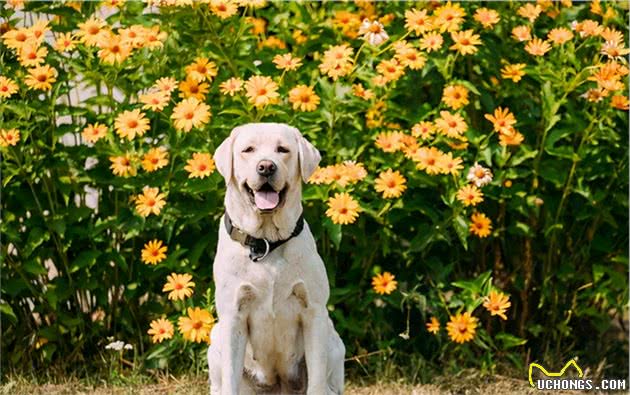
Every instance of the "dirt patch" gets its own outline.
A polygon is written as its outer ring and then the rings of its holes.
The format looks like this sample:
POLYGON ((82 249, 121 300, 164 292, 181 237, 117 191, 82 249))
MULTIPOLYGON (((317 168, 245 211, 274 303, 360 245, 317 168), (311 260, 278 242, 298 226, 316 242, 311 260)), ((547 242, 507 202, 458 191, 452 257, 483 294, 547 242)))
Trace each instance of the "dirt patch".
MULTIPOLYGON (((0 394, 5 395, 27 394, 40 395, 88 395, 125 395, 129 394, 150 395, 174 394, 191 395, 206 395, 210 392, 205 378, 179 378, 170 377, 157 383, 133 383, 114 385, 105 383, 99 384, 90 384, 80 381, 71 381, 61 384, 47 384, 37 385, 30 383, 23 378, 11 379, 0 388, 0 394)), ((345 394, 350 395, 514 395, 519 394, 530 395, 577 395, 579 392, 567 391, 544 392, 531 388, 526 381, 500 376, 495 376, 491 378, 470 380, 471 379, 442 378, 436 379, 436 384, 416 385, 417 386, 395 383, 386 383, 367 385, 348 384, 345 394)))

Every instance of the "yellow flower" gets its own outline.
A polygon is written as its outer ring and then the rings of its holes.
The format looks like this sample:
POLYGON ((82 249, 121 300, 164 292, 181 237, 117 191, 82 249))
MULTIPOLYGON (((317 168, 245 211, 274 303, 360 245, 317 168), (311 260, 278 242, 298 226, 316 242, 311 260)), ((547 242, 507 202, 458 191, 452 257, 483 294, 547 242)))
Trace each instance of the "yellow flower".
POLYGON ((256 75, 249 78, 245 84, 246 95, 250 103, 259 108, 266 106, 266 105, 276 103, 279 96, 278 91, 278 86, 269 76, 260 76, 256 75))
POLYGON ((188 178, 204 178, 210 175, 214 172, 215 168, 215 163, 212 157, 209 153, 193 153, 193 157, 187 161, 187 166, 186 164, 185 169, 189 174, 188 178))
POLYGON ((396 198, 401 196, 406 189, 406 179, 401 175, 399 171, 393 171, 389 168, 388 170, 380 173, 378 177, 375 181, 375 187, 376 191, 382 193, 384 198, 396 198))
POLYGON ((9 98, 9 97, 17 92, 19 87, 18 86, 12 79, 2 76, 0 76, 0 98, 9 98))
POLYGON ((394 47, 396 51, 395 59, 404 67, 408 67, 413 70, 418 70, 424 67, 426 63, 426 57, 413 47, 405 42, 401 42, 401 44, 394 47))
POLYGON ((210 106, 200 101, 194 97, 190 97, 185 99, 176 105, 174 109, 171 117, 174 121, 175 128, 180 131, 188 132, 193 128, 198 128, 208 123, 211 116, 210 110, 210 106))
POLYGON ((517 11, 518 15, 528 19, 532 23, 535 21, 542 11, 542 8, 537 4, 535 5, 531 3, 527 3, 520 7, 517 11))
POLYGON ((459 157, 453 157, 451 152, 441 155, 439 159, 437 164, 440 169, 440 172, 444 174, 457 175, 459 174, 459 171, 463 169, 462 159, 459 157))
POLYGON ((414 9, 408 10, 405 11, 405 28, 409 31, 413 31, 416 35, 420 35, 425 33, 433 28, 431 24, 431 17, 427 15, 427 10, 418 10, 414 9))
POLYGON ((15 129, 0 129, 0 147, 15 146, 19 142, 20 138, 20 134, 19 130, 15 129))
POLYGON ((386 81, 395 81, 399 79, 404 73, 404 67, 399 63, 397 59, 393 58, 395 59, 383 60, 378 64, 376 68, 379 73, 385 77, 386 81))
POLYGON ((186 66, 185 70, 188 76, 198 82, 202 82, 207 80, 208 82, 212 82, 213 78, 217 75, 217 68, 215 63, 204 57, 198 57, 191 65, 186 66))
POLYGON ((6 46, 17 51, 19 51, 26 42, 30 39, 34 39, 34 38, 30 30, 26 28, 20 28, 18 29, 10 30, 2 35, 3 41, 6 46))
POLYGON ((38 44, 36 45, 40 45, 44 40, 46 32, 50 31, 50 28, 48 27, 49 21, 42 19, 40 19, 28 29, 32 38, 33 37, 38 44))
POLYGON ((349 194, 344 192, 345 193, 335 193, 334 197, 330 197, 327 202, 328 206, 326 213, 326 215, 332 219, 333 223, 345 225, 354 223, 361 210, 359 205, 349 194))
POLYGON ((82 137, 89 142, 93 143, 106 136, 108 131, 106 126, 97 122, 97 123, 93 124, 89 124, 83 129, 82 133, 82 137))
POLYGON ((51 89, 54 82, 56 82, 57 73, 56 69, 48 65, 45 65, 37 67, 28 70, 29 75, 26 77, 25 82, 29 89, 33 89, 42 90, 46 91, 51 89))
POLYGON ((426 50, 428 52, 436 51, 441 48, 444 40, 441 34, 437 32, 432 32, 424 35, 420 40, 420 49, 426 50))
POLYGON ((210 0, 210 6, 211 12, 217 16, 222 19, 226 19, 234 15, 238 12, 238 6, 236 2, 228 0, 210 0))
POLYGON ((79 30, 76 34, 80 39, 86 46, 95 46, 104 38, 106 38, 109 31, 106 22, 99 18, 93 17, 84 22, 78 24, 79 30))
POLYGON ((402 142, 400 138, 402 134, 399 132, 382 132, 376 136, 375 145, 379 148, 385 152, 395 152, 403 148, 402 142))
POLYGON ((205 342, 210 343, 210 332, 214 324, 214 319, 211 314, 207 310, 196 307, 194 309, 189 307, 187 311, 188 316, 180 317, 178 323, 179 331, 183 334, 184 339, 198 343, 205 342))
POLYGON ((152 343, 161 343, 163 340, 172 338, 174 333, 174 328, 172 324, 169 320, 163 318, 159 318, 161 319, 153 320, 150 324, 150 328, 147 332, 152 338, 152 343))
POLYGON ((301 30, 295 30, 292 34, 292 38, 294 39, 296 44, 299 45, 303 44, 308 40, 307 36, 305 36, 301 30))
POLYGON ((172 273, 172 274, 167 276, 167 283, 163 287, 162 292, 169 292, 168 297, 169 300, 183 300, 189 297, 193 294, 193 289, 191 289, 195 287, 195 283, 191 281, 193 276, 187 273, 183 274, 172 273))
POLYGON ((510 112, 508 108, 504 109, 500 107, 495 109, 494 114, 486 114, 483 116, 493 124, 494 131, 501 133, 508 133, 513 126, 516 122, 514 115, 510 112))
POLYGON ((460 313, 450 317, 450 320, 447 324, 447 331, 449 336, 454 342, 462 344, 473 339, 476 332, 477 323, 477 319, 468 312, 462 314, 460 313))
POLYGON ((449 137, 454 138, 460 138, 467 129, 468 128, 467 124, 463 118, 460 114, 453 114, 447 111, 440 111, 440 118, 435 119, 435 125, 438 131, 443 134, 449 137))
POLYGON ((155 239, 145 244, 143 249, 141 253, 141 260, 146 264, 150 264, 154 265, 166 259, 167 246, 164 246, 162 240, 155 239))
POLYGON ((433 123, 429 121, 424 121, 414 124, 411 130, 413 136, 421 138, 425 140, 432 136, 435 132, 435 127, 433 123))
POLYGON ((98 43, 99 50, 98 53, 99 58, 106 64, 123 63, 131 53, 132 47, 127 44, 128 43, 123 42, 121 36, 108 32, 98 43))
POLYGON ((346 44, 341 44, 343 45, 332 46, 324 52, 322 63, 318 66, 321 72, 327 75, 335 80, 350 73, 353 68, 353 59, 351 58, 353 54, 353 49, 346 44))
POLYGON ((511 32, 513 38, 520 42, 527 41, 531 40, 531 30, 529 26, 521 25, 513 28, 511 32))
POLYGON ((308 86, 304 85, 298 85, 289 91, 289 101, 293 106, 293 110, 299 110, 307 112, 314 111, 320 103, 320 99, 318 95, 314 93, 313 87, 308 86))
POLYGON ((614 108, 622 110, 628 110, 630 106, 628 96, 622 95, 614 95, 611 99, 611 106, 614 108))
POLYGON ((555 28, 549 31, 547 38, 552 42, 557 45, 561 45, 568 41, 572 39, 574 35, 569 29, 561 27, 562 28, 555 28))
POLYGON ((498 12, 494 10, 482 7, 477 9, 473 17, 473 19, 482 24, 483 28, 491 28, 500 21, 500 18, 498 12))
POLYGON ((342 10, 340 11, 336 11, 334 15, 333 24, 336 28, 341 28, 343 34, 347 37, 353 39, 358 36, 358 30, 361 23, 361 20, 359 16, 351 12, 342 10))
POLYGON ((151 28, 146 30, 144 37, 143 46, 150 49, 163 48, 163 43, 167 37, 167 32, 160 32, 160 26, 152 26, 151 28))
POLYGON ((153 86, 155 88, 165 94, 169 95, 176 89, 177 89, 178 84, 177 80, 171 77, 163 77, 159 79, 158 79, 153 86))
POLYGON ((491 221, 485 214, 481 213, 474 213, 471 217, 470 232, 475 235, 481 238, 484 238, 490 235, 492 230, 492 225, 491 221))
POLYGON ((445 87, 443 91, 442 101, 448 106, 453 109, 456 110, 463 107, 469 103, 468 96, 468 90, 462 85, 453 84, 445 87))
POLYGON ((395 281, 395 276, 388 272, 383 272, 385 273, 375 275, 372 279, 373 290, 377 293, 381 295, 386 294, 391 294, 397 287, 397 281, 395 281))
POLYGON ((287 53, 282 55, 279 54, 274 56, 273 61, 277 68, 281 70, 286 70, 288 71, 295 70, 302 65, 300 58, 293 57, 291 53, 287 53))
POLYGON ((526 66, 526 64, 519 63, 517 64, 509 64, 505 66, 501 69, 501 77, 505 79, 510 79, 516 83, 520 81, 522 77, 526 74, 523 70, 526 66))
POLYGON ((123 177, 132 176, 136 176, 136 171, 135 167, 132 162, 131 156, 128 154, 120 156, 114 156, 108 157, 111 163, 110 168, 114 175, 123 177))
POLYGON ((370 89, 366 89, 360 84, 353 84, 352 89, 353 95, 367 101, 373 98, 374 97, 374 93, 370 89))
POLYGON ((142 194, 137 195, 134 200, 135 200, 135 206, 136 210, 141 216, 146 217, 152 214, 159 215, 162 209, 166 203, 164 194, 159 192, 159 188, 155 187, 145 187, 142 194))
POLYGON ((546 41, 538 38, 534 38, 525 45, 525 51, 532 55, 537 56, 542 56, 551 49, 551 45, 546 41))
POLYGON ((147 110, 151 110, 157 112, 162 111, 168 103, 170 99, 170 94, 163 91, 155 91, 144 94, 139 95, 139 101, 144 104, 143 109, 147 110))
POLYGON ((483 201, 483 194, 479 188, 474 185, 466 185, 459 189, 456 196, 458 200, 462 202, 466 206, 475 206, 479 203, 483 201))
POLYGON ((55 42, 54 48, 59 52, 67 52, 72 51, 75 47, 78 41, 76 40, 71 32, 66 33, 61 33, 55 42))
POLYGON ((282 40, 276 36, 270 36, 265 39, 259 43, 258 48, 263 48, 265 47, 275 49, 286 49, 287 47, 286 43, 282 40))
POLYGON ((476 34, 473 34, 473 30, 466 30, 464 31, 452 32, 451 37, 454 43, 450 48, 451 50, 455 50, 463 55, 467 55, 476 53, 478 49, 476 46, 481 44, 480 36, 476 34))
POLYGON ((241 91, 244 83, 243 79, 238 78, 234 77, 225 81, 220 84, 220 90, 222 94, 227 95, 234 96, 237 92, 241 91))
POLYGON ((439 320, 435 317, 431 317, 431 321, 427 323, 426 324, 427 331, 431 333, 436 334, 439 332, 440 328, 440 324, 439 320))
POLYGON ((259 18, 250 17, 246 17, 245 20, 248 23, 252 25, 251 33, 254 35, 261 35, 265 33, 266 29, 266 25, 267 23, 265 19, 259 18))
POLYGON ((500 142, 498 143, 502 146, 518 146, 523 142, 524 138, 522 134, 511 127, 508 131, 500 132, 499 137, 500 142))
POLYGON ((466 14, 465 10, 458 4, 453 4, 449 1, 447 4, 440 7, 435 10, 432 22, 433 26, 440 29, 440 33, 445 31, 452 32, 459 30, 466 14))
POLYGON ((44 46, 40 47, 38 43, 33 40, 29 40, 22 46, 19 52, 19 60, 20 64, 24 67, 38 67, 42 62, 43 64, 48 53, 48 49, 44 46))
POLYGON ((487 297, 485 297, 483 305, 491 314, 492 316, 497 315, 503 319, 503 320, 507 320, 505 313, 510 306, 511 306, 511 302, 509 300, 509 296, 502 293, 492 290, 487 297))
POLYGON ((420 170, 424 170, 427 174, 431 175, 435 175, 443 172, 441 164, 441 159, 444 153, 435 147, 421 147, 416 150, 412 156, 412 159, 417 163, 416 168, 420 170))
POLYGON ((154 147, 149 150, 144 156, 142 160, 142 165, 145 171, 152 172, 162 168, 168 164, 167 153, 166 149, 163 147, 154 147))
POLYGON ((200 83, 198 82, 190 76, 187 76, 185 81, 180 82, 179 87, 180 92, 179 97, 182 98, 188 98, 193 97, 199 100, 205 100, 205 96, 209 89, 209 85, 204 82, 200 83))
POLYGON ((117 116, 114 124, 116 133, 122 138, 126 138, 129 140, 133 140, 137 136, 143 136, 150 128, 149 123, 149 119, 145 118, 145 115, 138 109, 130 111, 125 111, 117 116))

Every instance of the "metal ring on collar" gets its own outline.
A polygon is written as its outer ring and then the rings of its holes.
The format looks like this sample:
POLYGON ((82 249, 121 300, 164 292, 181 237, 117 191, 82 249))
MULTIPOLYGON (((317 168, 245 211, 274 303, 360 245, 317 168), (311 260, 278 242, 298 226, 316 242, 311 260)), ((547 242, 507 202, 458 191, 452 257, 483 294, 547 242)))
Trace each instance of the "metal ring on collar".
POLYGON ((265 253, 260 257, 256 257, 252 259, 254 260, 252 261, 257 262, 264 259, 269 253, 270 251, 270 244, 265 238, 261 239, 265 242, 265 253))

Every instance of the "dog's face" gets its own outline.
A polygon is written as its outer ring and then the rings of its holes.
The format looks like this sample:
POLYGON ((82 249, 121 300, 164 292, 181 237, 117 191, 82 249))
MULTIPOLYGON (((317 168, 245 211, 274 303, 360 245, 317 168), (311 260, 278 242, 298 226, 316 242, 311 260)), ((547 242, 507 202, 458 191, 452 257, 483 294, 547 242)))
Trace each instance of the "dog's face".
POLYGON ((298 130, 283 124, 267 123, 247 124, 234 129, 231 134, 219 147, 214 154, 217 168, 226 180, 228 187, 237 188, 242 196, 246 196, 251 205, 260 213, 271 213, 283 206, 292 188, 299 186, 302 179, 307 180, 315 169, 320 159, 319 153, 311 144, 302 137, 298 130))

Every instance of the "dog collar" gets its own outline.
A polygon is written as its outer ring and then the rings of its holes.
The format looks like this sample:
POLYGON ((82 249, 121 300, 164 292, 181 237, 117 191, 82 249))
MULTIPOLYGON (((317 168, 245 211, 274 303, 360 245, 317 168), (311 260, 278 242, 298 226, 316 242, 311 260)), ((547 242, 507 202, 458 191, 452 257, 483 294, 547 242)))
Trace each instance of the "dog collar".
POLYGON ((264 238, 261 239, 252 237, 238 228, 234 226, 226 210, 224 220, 226 230, 231 239, 238 242, 244 246, 249 247, 250 251, 249 257, 253 262, 258 262, 264 259, 269 253, 296 236, 300 234, 304 227, 304 223, 303 214, 301 214, 297 221, 294 229, 290 236, 287 239, 271 242, 264 238))

